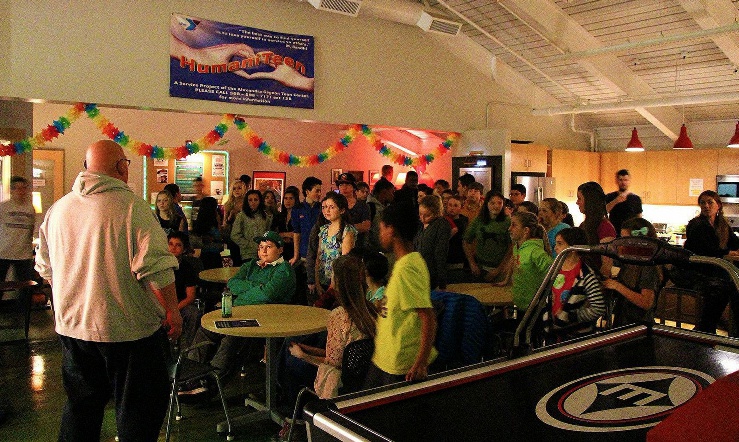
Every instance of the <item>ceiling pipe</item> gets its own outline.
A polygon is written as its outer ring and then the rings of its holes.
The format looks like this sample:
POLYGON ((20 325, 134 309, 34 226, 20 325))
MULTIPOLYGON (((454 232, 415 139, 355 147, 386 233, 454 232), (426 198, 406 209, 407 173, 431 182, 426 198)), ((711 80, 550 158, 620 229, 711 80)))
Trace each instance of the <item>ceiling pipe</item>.
POLYGON ((676 42, 685 41, 706 39, 716 35, 739 32, 739 22, 735 22, 729 25, 669 36, 664 36, 656 38, 633 42, 629 42, 615 45, 597 48, 582 51, 567 53, 549 58, 548 61, 556 61, 589 58, 609 53, 625 52, 630 50, 653 46, 658 46, 676 42))
POLYGON ((537 66, 522 55, 515 51, 463 14, 457 11, 442 0, 436 0, 439 4, 474 28, 479 32, 495 43, 510 54, 525 64, 569 96, 575 96, 572 92, 543 71, 537 66))
POLYGON ((730 93, 704 94, 703 95, 663 98, 636 100, 628 101, 576 106, 561 106, 537 109, 532 109, 532 115, 537 116, 550 116, 568 114, 591 113, 628 110, 635 110, 639 108, 666 107, 671 106, 709 104, 739 101, 739 92, 732 92, 730 93))

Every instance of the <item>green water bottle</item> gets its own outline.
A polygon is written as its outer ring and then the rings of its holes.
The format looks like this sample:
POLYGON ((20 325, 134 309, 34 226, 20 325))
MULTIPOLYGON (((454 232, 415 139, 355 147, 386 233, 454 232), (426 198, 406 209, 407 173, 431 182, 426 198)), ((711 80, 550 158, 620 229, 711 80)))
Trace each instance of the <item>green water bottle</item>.
POLYGON ((227 286, 222 293, 221 310, 223 318, 230 318, 232 315, 232 309, 233 297, 230 290, 227 286))

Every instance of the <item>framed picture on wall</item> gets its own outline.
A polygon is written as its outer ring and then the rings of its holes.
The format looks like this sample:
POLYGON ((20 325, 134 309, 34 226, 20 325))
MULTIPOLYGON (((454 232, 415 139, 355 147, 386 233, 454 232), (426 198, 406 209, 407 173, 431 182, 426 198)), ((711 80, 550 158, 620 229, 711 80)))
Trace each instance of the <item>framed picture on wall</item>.
POLYGON ((378 170, 368 170, 368 183, 370 187, 371 189, 379 179, 380 177, 380 171, 378 170))
POLYGON ((333 189, 337 188, 336 184, 335 184, 338 179, 339 175, 343 172, 342 169, 331 169, 331 175, 330 184, 331 189, 333 189))
POLYGON ((276 194, 278 204, 281 202, 285 187, 286 172, 270 171, 254 171, 252 184, 254 189, 258 190, 263 193, 268 190, 273 190, 276 194))
POLYGON ((345 171, 348 173, 354 176, 354 177, 357 182, 364 181, 365 181, 364 176, 364 171, 350 170, 349 171, 345 171))

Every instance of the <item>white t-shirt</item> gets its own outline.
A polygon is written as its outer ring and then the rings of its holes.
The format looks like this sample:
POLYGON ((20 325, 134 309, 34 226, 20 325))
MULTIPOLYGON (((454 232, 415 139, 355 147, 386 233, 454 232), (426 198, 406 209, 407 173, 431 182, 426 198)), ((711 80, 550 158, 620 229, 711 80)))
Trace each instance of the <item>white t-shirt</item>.
POLYGON ((22 260, 33 259, 33 248, 32 244, 35 221, 35 211, 30 201, 23 204, 19 204, 10 199, 0 203, 0 259, 13 260, 22 260))

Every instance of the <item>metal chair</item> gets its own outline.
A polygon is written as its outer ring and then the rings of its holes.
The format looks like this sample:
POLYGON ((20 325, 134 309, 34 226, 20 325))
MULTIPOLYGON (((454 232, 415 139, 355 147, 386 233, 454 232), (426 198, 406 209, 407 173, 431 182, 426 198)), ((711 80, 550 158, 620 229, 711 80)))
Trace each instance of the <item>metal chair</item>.
MULTIPOLYGON (((338 391, 340 395, 352 393, 360 391, 371 363, 371 359, 374 352, 374 339, 370 338, 366 338, 349 343, 344 350, 342 361, 341 386, 338 391)), ((302 409, 305 404, 313 400, 319 399, 315 392, 311 388, 305 387, 299 392, 290 423, 290 429, 286 441, 291 442, 294 426, 299 420, 299 416, 302 417, 302 409)))
POLYGON ((172 419, 176 407, 176 420, 181 420, 182 418, 180 403, 178 396, 178 388, 180 384, 188 382, 197 381, 208 377, 212 377, 216 383, 226 419, 227 429, 226 440, 231 441, 233 438, 230 419, 223 393, 223 389, 219 378, 214 367, 209 364, 195 361, 184 357, 190 352, 201 347, 214 344, 210 342, 202 342, 183 350, 178 356, 177 360, 172 368, 170 377, 171 385, 170 398, 167 416, 166 437, 167 442, 170 440, 172 419))
POLYGON ((33 280, 26 280, 22 281, 4 281, 0 282, 0 301, 3 297, 4 292, 18 291, 18 297, 16 301, 16 308, 21 314, 23 318, 25 340, 28 340, 30 325, 30 315, 32 307, 32 289, 39 284, 33 280))
POLYGON ((374 350, 374 339, 369 338, 351 342, 346 347, 343 354, 342 363, 342 372, 341 377, 342 385, 339 389, 339 394, 349 394, 360 390, 365 379, 369 368, 374 350))

